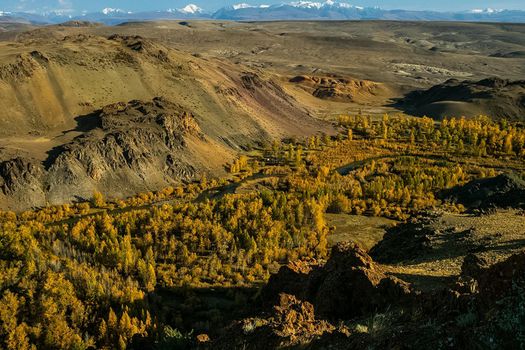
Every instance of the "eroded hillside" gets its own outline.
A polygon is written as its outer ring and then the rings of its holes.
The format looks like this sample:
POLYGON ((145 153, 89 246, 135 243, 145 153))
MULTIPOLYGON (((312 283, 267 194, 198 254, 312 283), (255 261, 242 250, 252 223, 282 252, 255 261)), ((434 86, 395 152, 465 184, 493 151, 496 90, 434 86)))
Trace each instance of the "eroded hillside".
POLYGON ((223 172, 223 167, 240 149, 288 136, 299 136, 331 131, 331 127, 316 120, 268 74, 220 60, 202 59, 137 36, 112 35, 104 37, 44 29, 22 33, 17 42, 1 42, 0 91, 2 103, 0 114, 3 190, 3 206, 16 209, 87 198, 97 189, 116 196, 126 196, 144 190, 158 189, 180 181, 196 179, 206 173, 218 175, 223 172), (197 132, 184 132, 184 128, 191 124, 197 132))

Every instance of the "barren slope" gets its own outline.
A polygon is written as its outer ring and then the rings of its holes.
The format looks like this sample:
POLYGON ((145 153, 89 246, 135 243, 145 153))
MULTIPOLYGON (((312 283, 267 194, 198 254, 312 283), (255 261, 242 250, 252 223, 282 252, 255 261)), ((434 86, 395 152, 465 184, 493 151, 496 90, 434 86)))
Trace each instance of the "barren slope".
POLYGON ((203 171, 215 174, 223 172, 223 166, 235 156, 236 152, 247 146, 287 136, 298 136, 331 131, 330 127, 317 121, 267 73, 214 59, 202 59, 137 36, 114 35, 106 37, 77 34, 80 29, 63 27, 59 30, 44 28, 22 34, 19 42, 0 42, 0 94, 3 98, 0 113, 0 144, 4 206, 15 209, 88 197, 96 189, 118 196, 129 195, 138 191, 156 189, 178 181, 198 178, 203 171), (201 136, 187 137, 182 148, 174 148, 163 134, 171 135, 172 131, 164 125, 150 136, 147 128, 159 128, 158 117, 190 115, 201 136), (124 113, 116 113, 118 118, 143 118, 132 122, 128 120, 108 126, 96 121, 112 114, 107 112, 116 103, 123 103, 124 113), (167 144, 167 150, 154 150, 159 145, 167 144), (122 151, 127 161, 119 161, 122 151))

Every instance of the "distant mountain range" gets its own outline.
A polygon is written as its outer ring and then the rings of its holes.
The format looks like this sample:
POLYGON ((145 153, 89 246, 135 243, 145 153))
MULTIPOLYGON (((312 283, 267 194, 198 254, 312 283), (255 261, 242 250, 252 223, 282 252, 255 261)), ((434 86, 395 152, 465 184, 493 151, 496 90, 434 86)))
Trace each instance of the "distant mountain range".
POLYGON ((50 24, 73 20, 93 21, 111 25, 132 21, 175 19, 212 19, 246 21, 290 20, 403 20, 426 21, 465 21, 488 22, 506 22, 525 23, 525 10, 474 9, 466 12, 447 12, 400 10, 388 10, 377 7, 361 7, 342 2, 328 0, 324 2, 299 1, 274 5, 260 5, 256 6, 243 3, 222 8, 215 12, 210 12, 195 5, 191 4, 179 9, 170 9, 158 11, 142 12, 131 12, 114 8, 104 8, 100 12, 71 15, 67 12, 57 11, 39 14, 19 12, 0 12, 0 22, 7 22, 11 21, 38 24, 50 24))
POLYGON ((195 5, 190 4, 180 9, 169 9, 160 11, 138 12, 132 12, 114 8, 104 8, 99 12, 80 14, 82 15, 71 15, 58 11, 36 14, 37 13, 15 12, 6 12, 0 11, 0 22, 19 22, 37 24, 55 24, 70 21, 87 21, 98 22, 110 25, 115 25, 126 22, 133 21, 158 20, 183 19, 202 19, 211 18, 211 14, 207 14, 202 9, 195 5))
POLYGON ((218 19, 241 20, 255 21, 260 20, 413 20, 432 21, 436 20, 449 21, 479 21, 502 22, 525 22, 525 11, 485 9, 476 9, 466 12, 446 12, 399 10, 387 10, 377 7, 364 7, 354 6, 347 3, 328 0, 324 2, 301 1, 276 5, 268 5, 253 6, 246 4, 241 4, 223 8, 213 14, 212 17, 218 19))

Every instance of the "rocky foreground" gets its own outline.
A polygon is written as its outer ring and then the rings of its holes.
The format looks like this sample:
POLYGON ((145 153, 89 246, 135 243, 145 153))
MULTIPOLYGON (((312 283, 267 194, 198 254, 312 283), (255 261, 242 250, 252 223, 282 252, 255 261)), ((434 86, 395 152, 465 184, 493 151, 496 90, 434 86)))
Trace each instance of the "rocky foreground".
POLYGON ((356 243, 342 242, 333 247, 328 261, 299 261, 283 266, 266 284, 257 299, 261 305, 258 315, 234 323, 228 330, 227 335, 210 343, 198 345, 224 349, 238 348, 249 349, 286 348, 317 349, 431 349, 453 348, 472 349, 516 349, 522 347, 525 340, 525 257, 523 200, 519 195, 525 186, 515 173, 482 180, 476 180, 443 193, 455 202, 465 204, 468 214, 428 212, 387 230, 385 237, 368 252, 356 243))
POLYGON ((309 348, 354 349, 371 348, 519 348, 524 335, 523 320, 525 316, 525 303, 523 291, 525 284, 525 253, 516 254, 502 262, 491 265, 471 254, 464 259, 461 275, 451 282, 447 288, 424 292, 399 279, 388 275, 365 251, 355 244, 342 243, 333 248, 331 258, 324 264, 294 264, 283 267, 269 282, 262 292, 261 297, 265 306, 260 316, 243 320, 233 325, 229 334, 213 343, 212 348, 228 349, 309 348))

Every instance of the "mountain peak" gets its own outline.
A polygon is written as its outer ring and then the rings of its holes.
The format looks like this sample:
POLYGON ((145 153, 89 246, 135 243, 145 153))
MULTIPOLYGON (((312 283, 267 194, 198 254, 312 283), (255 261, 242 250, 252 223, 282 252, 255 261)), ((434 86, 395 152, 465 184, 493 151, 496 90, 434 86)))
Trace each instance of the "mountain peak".
POLYGON ((111 8, 107 7, 109 8, 104 8, 102 11, 103 14, 106 15, 121 13, 125 13, 126 12, 121 9, 115 8, 111 8))
POLYGON ((498 13, 503 11, 505 10, 489 8, 484 8, 486 9, 473 9, 469 12, 475 14, 491 14, 498 13))
POLYGON ((179 12, 189 14, 196 14, 203 13, 204 11, 203 9, 198 6, 194 4, 189 4, 184 7, 178 10, 179 12))

